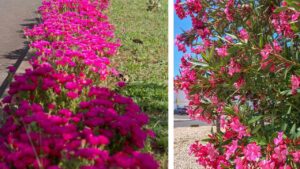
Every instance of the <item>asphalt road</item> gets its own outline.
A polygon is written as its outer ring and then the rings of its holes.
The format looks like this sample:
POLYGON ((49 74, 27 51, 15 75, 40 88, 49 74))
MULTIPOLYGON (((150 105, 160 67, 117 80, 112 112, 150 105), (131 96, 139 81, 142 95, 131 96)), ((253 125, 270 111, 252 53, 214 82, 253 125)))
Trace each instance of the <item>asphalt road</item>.
POLYGON ((31 26, 36 23, 35 19, 37 16, 35 12, 40 5, 42 0, 0 0, 0 85, 2 85, 7 75, 7 70, 6 68, 10 65, 15 64, 18 60, 18 59, 23 57, 27 52, 25 41, 22 31, 24 27, 31 26))
POLYGON ((209 124, 207 124, 203 122, 195 120, 191 120, 188 115, 179 115, 175 114, 174 117, 174 126, 175 128, 180 127, 184 127, 199 126, 212 126, 209 124))

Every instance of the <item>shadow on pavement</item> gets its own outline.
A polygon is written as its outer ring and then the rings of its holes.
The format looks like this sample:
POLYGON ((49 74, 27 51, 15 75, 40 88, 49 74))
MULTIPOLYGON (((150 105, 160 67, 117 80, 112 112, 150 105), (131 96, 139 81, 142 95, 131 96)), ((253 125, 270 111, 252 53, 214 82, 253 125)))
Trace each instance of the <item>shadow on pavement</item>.
POLYGON ((24 39, 23 45, 24 43, 24 47, 10 52, 4 55, 5 58, 13 60, 15 60, 17 61, 13 64, 15 68, 15 71, 8 73, 8 74, 4 80, 0 87, 0 98, 2 97, 5 92, 6 89, 11 82, 13 78, 14 75, 20 66, 22 62, 22 61, 30 59, 31 58, 25 58, 27 53, 29 49, 29 45, 28 47, 29 42, 27 41, 25 35, 24 37, 23 30, 25 28, 31 28, 38 23, 39 19, 38 18, 34 18, 32 19, 26 19, 23 21, 27 23, 24 23, 20 24, 23 29, 22 30, 18 30, 17 33, 19 33, 23 40, 24 39))

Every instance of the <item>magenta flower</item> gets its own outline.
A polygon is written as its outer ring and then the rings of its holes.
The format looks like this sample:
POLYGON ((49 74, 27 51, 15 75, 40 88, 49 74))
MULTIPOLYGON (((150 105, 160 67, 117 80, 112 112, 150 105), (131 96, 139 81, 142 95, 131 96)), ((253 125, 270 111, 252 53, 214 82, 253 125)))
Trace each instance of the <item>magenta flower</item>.
POLYGON ((121 82, 117 82, 117 86, 121 88, 127 85, 126 84, 124 81, 119 81, 121 82))
POLYGON ((71 99, 75 99, 79 96, 77 92, 76 92, 71 91, 67 93, 67 96, 71 99))
POLYGON ((258 161, 261 156, 261 147, 259 146, 255 143, 251 143, 249 144, 245 147, 243 151, 245 155, 245 158, 249 161, 258 161))
POLYGON ((12 65, 8 66, 9 73, 10 72, 15 72, 16 70, 15 66, 13 65, 12 65))
POLYGON ((69 90, 73 90, 77 88, 77 84, 74 82, 68 82, 65 84, 65 88, 69 90))

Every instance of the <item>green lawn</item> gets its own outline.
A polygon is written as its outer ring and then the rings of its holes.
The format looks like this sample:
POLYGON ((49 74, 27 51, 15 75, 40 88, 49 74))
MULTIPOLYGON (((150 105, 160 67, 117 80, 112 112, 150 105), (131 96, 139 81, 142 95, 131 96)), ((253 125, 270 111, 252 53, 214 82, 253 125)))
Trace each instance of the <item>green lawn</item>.
POLYGON ((150 0, 149 1, 145 0, 113 0, 108 14, 110 18, 111 23, 115 25, 117 38, 121 40, 122 45, 119 50, 119 54, 113 58, 113 63, 120 69, 118 69, 128 81, 127 86, 120 92, 131 97, 141 106, 142 110, 150 116, 151 122, 148 127, 154 130, 157 135, 157 139, 150 141, 144 150, 153 152, 161 164, 161 168, 167 168, 168 127, 167 123, 168 101, 168 91, 167 89, 168 73, 168 9, 167 0, 151 0, 154 1, 159 1, 160 5, 152 10, 148 10, 150 0))

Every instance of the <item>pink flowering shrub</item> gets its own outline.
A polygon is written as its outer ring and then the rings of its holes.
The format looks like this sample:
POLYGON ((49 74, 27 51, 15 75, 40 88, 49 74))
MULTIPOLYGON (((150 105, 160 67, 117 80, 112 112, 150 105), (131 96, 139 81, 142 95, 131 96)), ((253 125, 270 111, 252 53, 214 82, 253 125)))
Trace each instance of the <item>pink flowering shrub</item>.
POLYGON ((207 168, 235 168, 239 169, 258 168, 264 169, 287 168, 300 168, 299 154, 300 150, 300 123, 299 119, 300 95, 300 77, 299 40, 300 31, 299 27, 300 2, 291 0, 281 1, 276 0, 264 1, 243 1, 227 0, 223 1, 203 0, 177 0, 175 4, 176 13, 180 19, 190 19, 192 23, 192 28, 177 36, 175 42, 178 48, 184 55, 181 60, 181 74, 175 80, 176 88, 185 91, 189 100, 189 107, 188 111, 190 118, 216 124, 217 130, 210 134, 206 144, 202 144, 198 141, 190 147, 191 153, 196 157, 199 164, 207 168))
POLYGON ((108 6, 108 0, 50 0, 45 0, 39 10, 43 22, 24 33, 32 40, 30 45, 36 52, 35 57, 30 60, 32 67, 28 69, 22 74, 16 75, 8 91, 8 95, 2 100, 3 112, 0 123, 0 169, 7 169, 13 168, 20 169, 28 168, 63 169, 90 169, 121 168, 136 168, 155 169, 159 167, 152 155, 143 151, 147 137, 155 137, 154 131, 146 129, 148 122, 148 116, 140 111, 139 106, 130 98, 121 95, 110 89, 124 86, 123 82, 116 82, 115 78, 118 74, 115 68, 110 66, 110 56, 116 54, 119 43, 114 42, 114 31, 103 12, 108 6))

